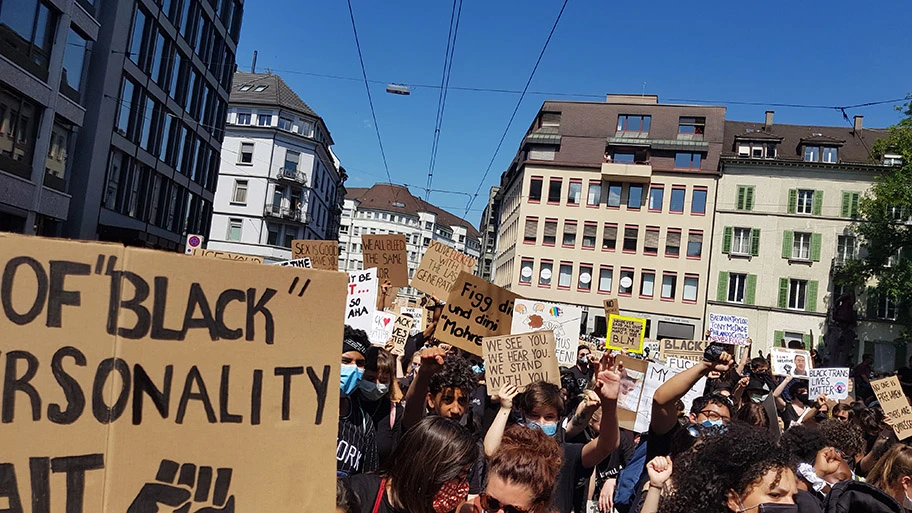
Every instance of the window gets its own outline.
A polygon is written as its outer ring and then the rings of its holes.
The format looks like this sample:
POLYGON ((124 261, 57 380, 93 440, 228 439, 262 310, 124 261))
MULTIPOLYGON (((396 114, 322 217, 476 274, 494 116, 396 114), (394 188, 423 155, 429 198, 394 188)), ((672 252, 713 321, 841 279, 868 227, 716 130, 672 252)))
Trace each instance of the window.
POLYGON ((670 212, 675 213, 683 213, 684 209, 684 200, 686 191, 683 186, 673 186, 670 199, 670 212))
POLYGON ((623 248, 623 252, 636 252, 637 248, 638 236, 638 227, 629 225, 625 226, 623 248))
POLYGON ((240 241, 242 233, 242 219, 234 218, 230 218, 227 236, 227 241, 240 241))
MULTIPOLYGON (((651 116, 645 115, 619 115, 617 130, 619 132, 641 132, 648 133, 650 128, 651 120, 651 116)), ((627 134, 618 134, 622 136, 627 134)))
POLYGON ((686 302, 696 302, 698 293, 699 279, 697 276, 691 275, 685 275, 682 300, 686 302))
POLYGON ((688 230, 687 257, 690 258, 694 258, 699 259, 702 255, 702 248, 703 232, 698 230, 688 230))
POLYGON ((667 272, 663 274, 662 288, 661 293, 661 298, 664 300, 673 300, 676 294, 676 290, 677 274, 667 272))
MULTIPOLYGON (((71 28, 70 28, 64 53, 63 69, 61 79, 61 86, 65 85, 71 90, 75 92, 80 91, 81 80, 87 52, 88 41, 82 36, 71 28)), ((79 102, 78 94, 74 97, 70 98, 79 102)))
POLYGON ((251 90, 253 86, 249 84, 244 84, 246 85, 242 85, 239 89, 239 91, 244 92, 250 91, 251 90))
POLYGON ((43 80, 47 80, 49 60, 53 44, 58 17, 55 10, 49 8, 45 2, 37 0, 24 0, 15 2, 4 2, 0 9, 0 24, 3 28, 6 42, 0 51, 17 64, 38 76, 43 80))
POLYGON ((705 117, 680 117, 678 131, 679 139, 702 139, 705 128, 705 117))
POLYGON ((622 151, 615 151, 613 155, 613 162, 619 164, 636 164, 636 154, 632 152, 622 151))
POLYGON ((806 309, 807 303, 808 281, 806 280, 790 279, 788 286, 788 309, 804 310, 806 309))
POLYGON ((901 166, 903 162, 902 156, 897 154, 885 154, 883 157, 882 162, 884 166, 901 166))
POLYGON ((798 189, 796 195, 796 212, 802 214, 812 214, 814 201, 814 191, 812 190, 798 189))
POLYGON ((580 270, 579 272, 577 289, 583 291, 587 291, 587 292, 591 290, 592 274, 593 268, 591 264, 580 264, 580 270))
POLYGON ((571 263, 565 262, 561 262, 559 269, 559 277, 558 288, 570 288, 572 280, 572 274, 573 268, 571 263))
POLYGON ((231 203, 246 204, 247 200, 248 184, 248 180, 235 180, 234 184, 234 188, 231 203))
POLYGON ((258 126, 271 126, 271 121, 272 115, 270 114, 258 114, 257 116, 258 126))
POLYGON ((540 177, 533 177, 530 181, 529 201, 539 202, 541 200, 542 190, 542 185, 543 179, 540 177))
POLYGON ((567 205, 578 205, 580 202, 582 183, 579 181, 571 181, 568 190, 567 205))
POLYGON ((804 151, 804 161, 813 162, 819 162, 819 154, 820 148, 813 146, 805 146, 804 151))
POLYGON ((857 217, 858 213, 858 208, 860 193, 843 191, 842 194, 841 217, 857 217))
POLYGON ((655 271, 649 270, 643 270, 641 274, 641 279, 640 296, 652 298, 654 295, 655 275, 655 271))
POLYGON ((553 262, 549 260, 542 260, 540 268, 539 279, 539 286, 550 287, 551 283, 552 274, 553 262))
POLYGON ((747 278, 747 274, 731 273, 728 276, 728 286, 727 301, 734 303, 745 303, 745 289, 747 278))
POLYGON ((706 211, 707 191, 706 187, 695 187, 692 194, 691 215, 704 215, 706 211))
POLYGON ((543 112, 541 118, 541 127, 560 127, 561 113, 557 112, 543 112))
POLYGON ((844 235, 839 235, 837 238, 837 247, 836 262, 843 265, 849 261, 854 260, 855 256, 856 239, 854 236, 844 235))
POLYGON ((757 158, 765 158, 772 159, 776 157, 777 153, 777 142, 741 142, 738 146, 738 153, 740 157, 757 158))
POLYGON ((236 125, 251 125, 251 113, 236 113, 236 125))
POLYGON ((656 226, 647 226, 646 229, 644 241, 644 255, 657 255, 658 251, 660 234, 660 228, 656 226))
POLYGON ((297 169, 300 159, 300 153, 296 151, 286 150, 284 166, 284 172, 291 174, 293 176, 297 173, 297 169))
POLYGON ((532 279, 533 275, 533 268, 534 264, 532 259, 523 258, 521 262, 519 282, 521 284, 531 284, 532 279))
POLYGON ((587 202, 587 206, 594 207, 598 207, 600 203, 601 199, 601 182, 590 182, 588 191, 587 202))
POLYGON ((746 255, 750 255, 750 245, 751 229, 747 228, 734 228, 731 247, 731 253, 735 254, 746 255))
POLYGON ((738 210, 742 210, 749 211, 753 209, 754 186, 749 186, 739 185, 738 190, 736 208, 738 210))
POLYGON ((121 93, 118 108, 118 114, 116 126, 117 132, 126 137, 131 132, 130 127, 132 111, 134 106, 135 87, 132 81, 124 77, 122 83, 121 93))
POLYGON ((616 248, 616 246, 618 227, 616 224, 611 224, 605 223, 603 233, 603 238, 602 249, 607 250, 614 251, 616 248))
POLYGON ((292 131, 293 127, 293 121, 290 119, 282 117, 279 117, 278 127, 283 130, 292 131))
POLYGON ((523 241, 527 244, 535 244, 537 236, 538 222, 538 217, 527 217, 525 222, 524 237, 523 241))
POLYGON ((619 207, 621 199, 622 191, 622 184, 616 183, 609 183, 607 203, 607 207, 619 207))
POLYGON ((557 220, 555 219, 546 219, 544 224, 543 241, 543 245, 547 245, 552 246, 556 243, 557 220))
POLYGON ((836 163, 838 159, 838 149, 835 147, 822 147, 822 162, 829 163, 836 163))
POLYGON ((549 188, 548 203, 560 203, 561 197, 562 179, 558 178, 552 178, 549 183, 549 188))
POLYGON ((639 184, 629 184, 628 189, 627 210, 638 210, 642 207, 643 201, 643 185, 639 184))
POLYGON ((564 230, 562 244, 565 247, 571 247, 575 246, 576 237, 577 229, 577 222, 565 220, 564 223, 564 230))
POLYGON ((811 233, 797 232, 793 232, 793 242, 791 258, 802 260, 810 260, 811 233))
POLYGON ((878 319, 891 320, 897 320, 897 304, 888 294, 882 293, 878 294, 877 309, 876 315, 878 319))
POLYGON ((660 212, 663 207, 664 189, 664 185, 652 185, 650 188, 649 205, 648 207, 650 211, 656 212, 660 212))
MULTIPOLYGON (((72 126, 60 118, 56 118, 53 124, 52 131, 48 153, 45 163, 47 175, 61 179, 64 179, 67 168, 67 162, 70 136, 73 132, 72 126)), ((55 188, 62 191, 65 189, 65 182, 51 179, 50 177, 46 177, 43 185, 55 188)))
POLYGON ((681 229, 673 228, 668 228, 666 234, 665 256, 677 258, 680 254, 681 236, 681 229))
POLYGON ((250 143, 242 142, 240 146, 239 158, 238 163, 241 164, 252 164, 253 162, 254 143, 250 143))
POLYGON ((311 137, 313 130, 313 123, 308 120, 300 119, 297 128, 297 133, 306 137, 311 137))
POLYGON ((143 46, 143 36, 145 31, 146 21, 146 16, 143 10, 137 7, 134 17, 130 40, 129 51, 128 57, 139 66, 143 67, 140 60, 143 46))
POLYGON ((675 155, 675 162, 674 167, 680 169, 701 169, 702 154, 698 153, 682 152, 677 152, 675 155))
POLYGON ((599 292, 607 293, 611 292, 613 277, 613 267, 604 267, 604 266, 600 268, 598 291, 599 292))
POLYGON ((632 292, 634 273, 633 269, 627 268, 622 268, 620 275, 618 294, 621 295, 631 295, 632 292))
POLYGON ((582 240, 582 249, 594 249, 596 244, 597 230, 597 224, 593 222, 585 222, 582 240))

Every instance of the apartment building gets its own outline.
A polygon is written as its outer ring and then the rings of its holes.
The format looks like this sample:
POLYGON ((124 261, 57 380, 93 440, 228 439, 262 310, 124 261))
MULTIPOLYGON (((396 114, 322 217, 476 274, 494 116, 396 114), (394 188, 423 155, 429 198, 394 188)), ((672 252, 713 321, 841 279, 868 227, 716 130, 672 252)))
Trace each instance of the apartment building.
POLYGON ((72 197, 70 184, 74 168, 73 157, 77 139, 93 138, 82 130, 86 118, 87 74, 88 56, 96 46, 100 28, 92 0, 21 0, 0 3, 0 231, 59 236, 62 222, 67 219, 72 197))
POLYGON ((492 186, 489 191, 488 201, 483 212, 480 226, 480 230, 482 238, 482 253, 479 265, 479 276, 488 281, 492 281, 497 244, 497 237, 499 222, 499 216, 500 186, 492 186))
MULTIPOLYGON (((409 276, 411 280, 431 240, 435 240, 477 259, 481 256, 481 235, 471 223, 412 195, 406 187, 378 183, 369 188, 352 188, 347 190, 339 233, 340 252, 339 271, 362 270, 363 260, 361 234, 402 234, 406 235, 409 276)), ((419 292, 410 288, 402 288, 399 295, 404 297, 417 298, 419 292)))
POLYGON ((608 95, 606 102, 545 101, 500 184, 500 222, 494 282, 524 297, 580 305, 587 313, 585 332, 605 333, 606 324, 602 307, 604 298, 618 297, 622 313, 647 319, 647 337, 690 339, 702 333, 709 265, 708 236, 711 232, 719 162, 724 132, 725 107, 659 104, 656 96, 608 95))
MULTIPOLYGON (((896 306, 886 297, 846 290, 836 287, 832 275, 844 263, 859 256, 860 245, 850 228, 856 221, 858 201, 884 169, 896 161, 873 162, 868 151, 874 142, 887 134, 886 130, 864 128, 861 115, 855 117, 853 126, 835 127, 774 124, 771 110, 762 123, 727 121, 716 204, 707 313, 731 314, 748 318, 755 346, 765 352, 771 346, 798 340, 808 347, 823 344, 825 335, 838 325, 831 308, 842 298, 855 304, 857 325, 853 325, 855 360, 863 353, 874 353, 876 369, 889 370, 904 364, 911 350, 894 345, 896 306)), ((842 346, 852 348, 852 336, 842 346)))
POLYGON ((345 191, 343 184, 347 176, 332 151, 333 140, 322 118, 295 93, 278 75, 236 72, 234 76, 230 99, 226 135, 222 145, 223 156, 220 163, 212 223, 207 248, 260 256, 271 261, 287 260, 291 255, 291 241, 298 239, 337 240, 345 191))

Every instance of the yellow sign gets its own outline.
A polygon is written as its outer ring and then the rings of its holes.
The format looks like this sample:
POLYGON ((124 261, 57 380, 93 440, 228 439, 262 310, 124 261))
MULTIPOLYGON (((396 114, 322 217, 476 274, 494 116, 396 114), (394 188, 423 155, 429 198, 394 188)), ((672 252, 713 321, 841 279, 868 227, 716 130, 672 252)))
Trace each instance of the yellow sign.
POLYGON ((626 351, 632 353, 642 354, 645 335, 646 320, 640 318, 628 317, 612 314, 609 316, 608 331, 606 342, 606 348, 609 350, 615 350, 626 351))

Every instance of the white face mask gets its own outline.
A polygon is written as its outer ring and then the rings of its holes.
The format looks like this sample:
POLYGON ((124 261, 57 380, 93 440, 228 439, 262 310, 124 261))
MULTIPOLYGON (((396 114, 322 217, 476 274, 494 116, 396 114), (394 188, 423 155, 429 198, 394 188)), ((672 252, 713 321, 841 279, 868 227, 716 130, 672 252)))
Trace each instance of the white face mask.
POLYGON ((378 384, 372 381, 361 380, 358 386, 363 396, 370 401, 376 401, 384 397, 389 392, 389 385, 382 383, 378 384))

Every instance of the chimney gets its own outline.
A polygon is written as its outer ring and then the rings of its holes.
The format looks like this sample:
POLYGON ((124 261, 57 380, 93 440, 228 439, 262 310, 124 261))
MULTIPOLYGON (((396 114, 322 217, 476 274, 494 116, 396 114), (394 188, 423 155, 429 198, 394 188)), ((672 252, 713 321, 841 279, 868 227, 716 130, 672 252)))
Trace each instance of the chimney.
POLYGON ((862 129, 862 124, 863 116, 861 115, 855 115, 854 118, 853 131, 857 133, 861 131, 862 129))
POLYGON ((258 52, 254 49, 253 56, 251 66, 251 73, 254 74, 256 73, 256 69, 257 57, 258 52))
POLYGON ((772 130, 771 129, 773 123, 773 119, 774 111, 772 110, 767 110, 765 113, 765 121, 764 130, 768 132, 772 130))

